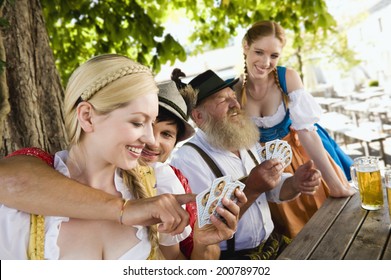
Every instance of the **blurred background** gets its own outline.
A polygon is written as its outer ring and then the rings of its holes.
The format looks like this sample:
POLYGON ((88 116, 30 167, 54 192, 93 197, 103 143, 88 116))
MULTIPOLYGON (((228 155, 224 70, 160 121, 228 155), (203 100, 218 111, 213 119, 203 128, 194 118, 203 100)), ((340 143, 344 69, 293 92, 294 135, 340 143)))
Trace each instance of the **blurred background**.
POLYGON ((321 123, 352 157, 367 154, 380 156, 384 165, 390 164, 391 147, 390 142, 391 49, 389 43, 391 36, 391 0, 159 0, 151 1, 129 0, 10 0, 0 2, 0 129, 1 135, 0 156, 4 156, 17 149, 28 146, 37 146, 52 153, 67 146, 62 107, 63 94, 69 76, 76 67, 93 56, 104 53, 121 53, 151 68, 157 81, 169 80, 172 69, 179 68, 187 75, 183 82, 208 69, 212 69, 226 79, 240 75, 243 70, 241 42, 244 32, 255 22, 261 20, 274 20, 283 26, 287 35, 287 43, 280 60, 280 64, 296 69, 302 77, 305 87, 316 99, 324 110, 321 123))
MULTIPOLYGON (((295 35, 287 29, 288 41, 280 60, 281 64, 296 69, 301 72, 305 87, 317 100, 324 110, 321 123, 339 143, 345 151, 354 158, 363 155, 370 155, 379 156, 383 165, 391 165, 391 141, 390 137, 391 127, 390 113, 391 109, 391 49, 390 45, 391 31, 391 0, 354 0, 340 1, 326 0, 327 10, 336 21, 336 33, 329 33, 326 39, 318 37, 314 40, 313 34, 302 34, 304 43, 300 48, 300 54, 294 44, 295 35)), ((237 35, 231 40, 227 47, 206 51, 190 56, 183 62, 176 60, 174 64, 168 63, 162 66, 161 71, 155 76, 158 81, 169 79, 173 68, 180 68, 188 76, 182 80, 187 82, 196 75, 208 69, 213 69, 223 78, 227 79, 240 75, 243 70, 243 62, 241 41, 246 29, 240 28, 237 35)), ((191 23, 182 17, 177 21, 173 21, 167 24, 167 29, 186 45, 191 23)))

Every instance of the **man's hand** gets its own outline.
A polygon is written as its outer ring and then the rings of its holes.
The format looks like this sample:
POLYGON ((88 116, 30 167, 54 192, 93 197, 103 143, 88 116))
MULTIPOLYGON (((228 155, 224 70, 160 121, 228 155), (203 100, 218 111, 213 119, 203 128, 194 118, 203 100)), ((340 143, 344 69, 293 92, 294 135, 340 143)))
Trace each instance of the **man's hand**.
POLYGON ((293 177, 295 183, 294 187, 298 193, 312 195, 315 193, 321 182, 321 172, 315 168, 314 164, 315 163, 311 160, 300 166, 299 167, 296 171, 293 177))
POLYGON ((271 159, 263 162, 252 169, 248 177, 245 182, 246 186, 244 189, 244 193, 246 194, 247 198, 247 203, 241 206, 240 216, 242 216, 256 199, 263 193, 268 191, 276 187, 281 180, 281 176, 283 171, 283 164, 276 159, 271 159))
POLYGON ((283 164, 276 159, 271 159, 263 162, 252 169, 245 183, 246 185, 245 192, 247 196, 254 194, 258 197, 261 193, 266 192, 272 189, 277 186, 280 181, 283 170, 283 164))
POLYGON ((131 200, 126 206, 122 220, 124 225, 141 225, 146 226, 156 224, 158 224, 158 231, 164 233, 169 233, 173 235, 182 233, 184 229, 189 223, 189 214, 181 206, 181 205, 195 200, 196 194, 190 194, 175 195, 169 194, 163 194, 154 197, 142 199, 131 200))

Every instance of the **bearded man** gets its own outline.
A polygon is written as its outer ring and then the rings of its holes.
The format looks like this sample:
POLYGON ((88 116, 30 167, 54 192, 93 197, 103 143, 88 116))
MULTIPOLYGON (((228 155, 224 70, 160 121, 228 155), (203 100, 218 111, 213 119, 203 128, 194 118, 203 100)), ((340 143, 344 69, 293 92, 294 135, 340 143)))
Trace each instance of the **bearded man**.
POLYGON ((209 70, 194 78, 181 92, 187 102, 190 115, 198 129, 195 135, 175 152, 171 160, 171 164, 181 170, 188 179, 191 187, 195 193, 199 193, 210 187, 214 180, 222 176, 230 175, 233 180, 240 180, 245 183, 244 191, 249 201, 241 209, 240 219, 236 233, 231 240, 220 242, 221 251, 221 259, 275 259, 291 240, 273 231, 274 227, 267 201, 279 202, 292 199, 301 193, 312 194, 320 183, 321 174, 310 161, 300 167, 293 176, 287 173, 283 173, 283 164, 276 159, 267 160, 259 164, 260 158, 257 152, 259 133, 257 128, 241 108, 234 91, 229 87, 238 81, 236 80, 226 84, 214 71, 209 70))

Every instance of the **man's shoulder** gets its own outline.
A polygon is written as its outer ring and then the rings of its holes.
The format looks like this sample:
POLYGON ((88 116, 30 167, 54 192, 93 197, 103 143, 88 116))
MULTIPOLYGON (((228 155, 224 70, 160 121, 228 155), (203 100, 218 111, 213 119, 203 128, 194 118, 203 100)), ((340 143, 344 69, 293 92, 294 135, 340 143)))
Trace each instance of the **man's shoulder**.
POLYGON ((179 161, 188 161, 186 160, 190 157, 188 155, 193 153, 193 151, 194 149, 185 143, 181 146, 179 147, 172 153, 170 163, 172 163, 175 167, 175 163, 179 161))

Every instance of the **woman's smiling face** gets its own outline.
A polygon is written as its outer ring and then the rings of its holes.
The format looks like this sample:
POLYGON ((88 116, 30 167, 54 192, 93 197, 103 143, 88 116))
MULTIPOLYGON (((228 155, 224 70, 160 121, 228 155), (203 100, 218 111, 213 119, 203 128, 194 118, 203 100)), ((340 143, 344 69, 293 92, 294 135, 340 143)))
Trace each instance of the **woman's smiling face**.
POLYGON ((274 36, 267 36, 265 37, 261 37, 257 40, 253 42, 250 46, 246 43, 244 45, 244 53, 246 56, 246 63, 248 70, 248 74, 253 78, 264 78, 277 66, 279 59, 281 53, 283 48, 283 45, 279 39, 274 36))
POLYGON ((93 132, 85 135, 89 146, 94 148, 97 154, 101 155, 102 160, 117 167, 127 170, 131 169, 135 167, 143 149, 148 144, 152 144, 155 142, 153 132, 153 122, 155 121, 158 111, 158 99, 156 94, 147 94, 137 98, 126 105, 104 115, 93 114, 93 132))

